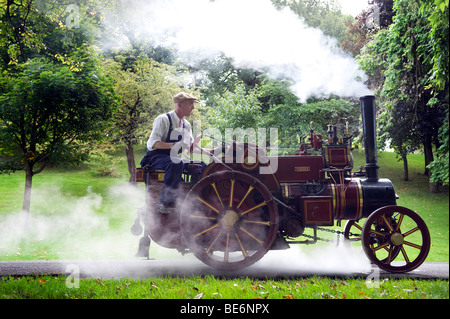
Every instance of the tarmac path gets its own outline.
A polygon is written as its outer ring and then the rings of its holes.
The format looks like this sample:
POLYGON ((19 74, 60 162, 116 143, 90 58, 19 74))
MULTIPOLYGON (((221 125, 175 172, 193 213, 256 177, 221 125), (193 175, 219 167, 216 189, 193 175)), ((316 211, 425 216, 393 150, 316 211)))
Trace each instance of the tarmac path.
POLYGON ((172 276, 185 277, 203 275, 211 275, 228 278, 240 277, 281 279, 286 278, 297 278, 313 276, 345 277, 364 278, 379 276, 379 278, 400 278, 449 279, 449 262, 426 262, 416 269, 410 272, 402 274, 387 273, 374 266, 365 269, 348 271, 334 271, 299 268, 275 268, 268 265, 256 264, 241 270, 232 272, 216 270, 194 259, 181 259, 172 260, 147 260, 143 259, 123 260, 73 260, 59 261, 55 260, 11 261, 0 261, 0 276, 27 276, 50 275, 76 275, 82 278, 94 277, 103 278, 146 278, 172 276))

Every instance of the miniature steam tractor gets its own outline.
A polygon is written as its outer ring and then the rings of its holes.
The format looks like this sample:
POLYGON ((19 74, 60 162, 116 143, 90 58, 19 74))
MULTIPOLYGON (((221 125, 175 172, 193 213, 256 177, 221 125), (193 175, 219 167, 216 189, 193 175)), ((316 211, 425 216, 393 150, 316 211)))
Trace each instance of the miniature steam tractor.
POLYGON ((424 262, 430 249, 430 234, 424 221, 415 211, 396 205, 397 197, 391 180, 379 178, 376 147, 375 110, 375 96, 360 97, 363 124, 366 167, 353 173, 353 160, 351 152, 351 136, 338 137, 336 127, 329 126, 328 140, 324 140, 311 129, 308 142, 303 144, 295 155, 271 157, 258 147, 247 143, 232 143, 223 149, 222 159, 217 157, 200 173, 187 165, 179 191, 183 199, 172 214, 162 214, 155 210, 163 184, 164 171, 155 170, 149 166, 137 169, 137 180, 145 183, 146 203, 139 211, 131 233, 144 236, 140 239, 138 256, 148 257, 150 239, 163 247, 177 249, 182 253, 191 251, 199 260, 212 267, 225 270, 234 270, 250 266, 262 258, 271 249, 288 249, 292 244, 312 244, 318 241, 317 231, 346 221, 342 234, 347 241, 360 241, 364 251, 371 263, 386 271, 398 273, 412 271, 424 262), (308 227, 313 235, 303 234, 308 227))

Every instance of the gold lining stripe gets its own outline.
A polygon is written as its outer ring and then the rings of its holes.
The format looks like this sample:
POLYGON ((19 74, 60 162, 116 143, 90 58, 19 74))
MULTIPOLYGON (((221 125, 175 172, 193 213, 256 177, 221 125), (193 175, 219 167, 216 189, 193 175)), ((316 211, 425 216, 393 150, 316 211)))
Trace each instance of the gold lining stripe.
POLYGON ((356 220, 358 220, 362 218, 363 212, 363 195, 362 188, 361 184, 360 179, 356 179, 357 187, 357 200, 359 200, 359 204, 357 212, 356 220))
POLYGON ((337 210, 336 212, 337 202, 335 186, 334 184, 331 184, 332 200, 332 206, 333 212, 333 216, 336 216, 337 218, 337 210))

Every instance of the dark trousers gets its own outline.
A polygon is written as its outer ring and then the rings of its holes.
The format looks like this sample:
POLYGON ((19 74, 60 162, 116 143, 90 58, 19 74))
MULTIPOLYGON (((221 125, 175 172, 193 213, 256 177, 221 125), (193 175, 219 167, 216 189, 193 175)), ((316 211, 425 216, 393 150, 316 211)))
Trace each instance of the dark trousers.
POLYGON ((165 171, 164 180, 164 184, 165 186, 162 190, 160 200, 163 203, 173 203, 176 198, 177 192, 176 190, 182 180, 182 173, 185 165, 181 159, 178 162, 178 158, 172 159, 169 155, 163 154, 153 154, 148 157, 148 161, 147 164, 150 164, 154 169, 163 170, 165 171))
POLYGON ((171 204, 175 203, 178 193, 177 189, 182 179, 182 174, 185 167, 187 167, 190 174, 195 174, 199 177, 207 165, 203 162, 193 162, 191 161, 183 162, 180 157, 175 157, 173 158, 169 155, 159 152, 147 152, 147 155, 141 160, 141 166, 149 165, 158 170, 165 170, 164 182, 164 186, 161 192, 160 198, 160 202, 166 204, 171 204), (200 164, 200 168, 191 169, 188 165, 192 163, 200 164))

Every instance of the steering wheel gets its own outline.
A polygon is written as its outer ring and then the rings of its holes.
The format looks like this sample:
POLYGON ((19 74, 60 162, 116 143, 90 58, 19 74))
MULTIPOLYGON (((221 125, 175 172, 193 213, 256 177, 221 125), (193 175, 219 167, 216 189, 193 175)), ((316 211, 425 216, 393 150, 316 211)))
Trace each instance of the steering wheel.
MULTIPOLYGON (((211 149, 213 150, 206 149, 200 146, 200 142, 202 138, 202 136, 200 133, 194 140, 191 148, 191 152, 193 152, 193 150, 198 149, 200 150, 202 155, 205 154, 209 156, 210 160, 211 161, 212 161, 220 155, 221 154, 216 151, 220 148, 211 149)), ((226 144, 222 143, 221 150, 221 152, 225 153, 225 145, 226 144)))

